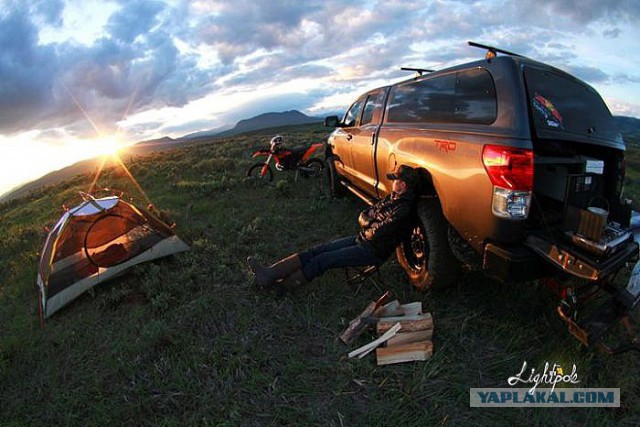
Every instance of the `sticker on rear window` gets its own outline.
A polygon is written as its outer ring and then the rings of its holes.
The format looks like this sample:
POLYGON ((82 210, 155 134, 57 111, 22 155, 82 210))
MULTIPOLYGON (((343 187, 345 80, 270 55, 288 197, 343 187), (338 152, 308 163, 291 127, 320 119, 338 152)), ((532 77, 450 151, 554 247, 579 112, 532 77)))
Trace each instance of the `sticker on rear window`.
POLYGON ((553 103, 543 96, 537 93, 536 93, 532 100, 534 110, 540 114, 547 126, 559 129, 563 129, 563 121, 562 116, 553 104, 553 103))

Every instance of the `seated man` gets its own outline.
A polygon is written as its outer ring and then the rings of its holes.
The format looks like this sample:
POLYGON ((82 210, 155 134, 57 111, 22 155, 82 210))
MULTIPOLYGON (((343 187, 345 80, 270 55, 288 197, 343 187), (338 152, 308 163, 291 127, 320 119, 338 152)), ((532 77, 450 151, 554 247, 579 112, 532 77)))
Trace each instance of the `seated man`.
POLYGON ((419 179, 418 173, 412 168, 404 165, 386 176, 392 180, 392 193, 363 211, 358 219, 361 230, 357 235, 339 239, 312 248, 299 254, 293 254, 268 267, 260 265, 254 257, 248 257, 247 263, 255 275, 257 286, 265 288, 276 286, 278 290, 284 291, 311 281, 329 269, 336 268, 375 265, 380 265, 388 259, 399 244, 410 236, 417 218, 415 201, 418 189, 419 179))

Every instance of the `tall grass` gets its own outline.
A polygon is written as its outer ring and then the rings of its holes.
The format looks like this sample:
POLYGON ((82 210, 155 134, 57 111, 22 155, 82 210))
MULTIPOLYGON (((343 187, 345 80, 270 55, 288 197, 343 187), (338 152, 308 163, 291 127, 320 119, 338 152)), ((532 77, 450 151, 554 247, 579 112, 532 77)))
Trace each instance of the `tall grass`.
MULTIPOLYGON (((612 358, 579 346, 553 313, 558 299, 540 283, 501 284, 468 271, 452 289, 419 293, 410 288, 400 267, 392 260, 381 269, 384 283, 402 302, 420 301, 435 317, 435 353, 429 361, 378 367, 373 357, 350 360, 346 352, 374 338, 366 334, 348 348, 337 339, 340 332, 380 291, 369 285, 359 289, 346 285, 344 271, 332 271, 292 294, 282 297, 254 289, 244 259, 253 254, 265 262, 356 230, 356 216, 363 205, 356 198, 328 199, 315 181, 295 180, 292 173, 277 173, 273 184, 257 185, 244 179, 252 151, 267 144, 269 133, 255 133, 138 157, 122 157, 151 200, 177 221, 176 233, 191 245, 191 251, 136 267, 126 274, 87 293, 39 326, 35 280, 38 256, 45 235, 42 226, 53 224, 62 212, 60 206, 90 184, 93 176, 81 176, 0 207, 0 424, 5 425, 243 425, 250 426, 281 425, 637 425, 640 420, 637 354, 627 354, 612 358), (469 387, 507 387, 506 378, 517 373, 523 362, 541 368, 545 361, 577 366, 581 387, 620 387, 623 406, 615 409, 469 409, 469 387)), ((138 200, 143 199, 121 171, 112 169, 103 174, 101 185, 127 189, 138 200)), ((316 127, 285 129, 288 140, 310 142, 322 138, 324 130, 316 127)))

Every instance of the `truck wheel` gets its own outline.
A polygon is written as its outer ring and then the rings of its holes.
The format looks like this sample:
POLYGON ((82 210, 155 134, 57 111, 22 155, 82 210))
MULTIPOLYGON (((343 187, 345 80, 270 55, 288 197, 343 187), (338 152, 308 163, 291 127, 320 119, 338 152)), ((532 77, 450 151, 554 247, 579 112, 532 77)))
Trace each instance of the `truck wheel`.
POLYGON ((405 270, 411 283, 416 289, 421 290, 428 288, 444 288, 454 283, 460 273, 460 265, 458 261, 453 255, 449 247, 447 234, 448 224, 442 213, 439 202, 431 200, 421 202, 418 208, 419 221, 410 238, 400 244, 396 250, 396 255, 399 263, 405 270))
POLYGON ((339 198, 345 196, 348 191, 340 182, 340 177, 336 170, 335 164, 336 160, 336 156, 328 156, 326 162, 328 167, 329 175, 329 186, 331 197, 339 198))

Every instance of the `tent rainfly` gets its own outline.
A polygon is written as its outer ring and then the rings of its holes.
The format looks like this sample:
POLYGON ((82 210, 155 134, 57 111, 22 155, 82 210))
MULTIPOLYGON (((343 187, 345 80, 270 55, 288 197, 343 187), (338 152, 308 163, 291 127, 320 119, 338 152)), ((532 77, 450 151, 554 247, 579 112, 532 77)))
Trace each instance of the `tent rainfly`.
POLYGON ((67 210, 49 233, 41 254, 37 282, 39 289, 39 301, 42 318, 47 318, 84 292, 97 284, 110 279, 137 264, 190 249, 187 245, 175 235, 170 227, 162 221, 148 212, 114 196, 97 199, 90 195, 82 193, 84 201, 74 208, 67 210))

